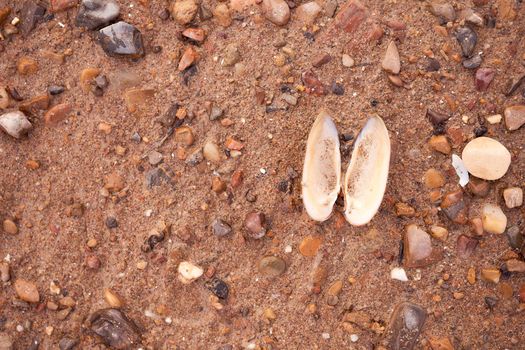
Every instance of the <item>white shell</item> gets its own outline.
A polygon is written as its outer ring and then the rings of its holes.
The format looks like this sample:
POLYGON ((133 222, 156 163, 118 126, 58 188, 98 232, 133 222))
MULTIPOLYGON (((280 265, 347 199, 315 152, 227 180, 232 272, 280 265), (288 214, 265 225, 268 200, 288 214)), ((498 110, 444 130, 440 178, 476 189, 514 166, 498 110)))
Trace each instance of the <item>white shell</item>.
POLYGON ((21 111, 15 111, 4 114, 0 116, 0 128, 4 130, 9 135, 18 139, 27 133, 32 127, 32 125, 27 118, 21 111))
POLYGON ((390 157, 390 139, 385 125, 382 119, 378 116, 374 116, 369 119, 361 131, 355 142, 350 162, 345 177, 343 190, 345 195, 345 218, 350 224, 358 226, 367 224, 373 217, 379 208, 386 188, 388 176, 390 157))
POLYGON ((302 177, 302 195, 305 208, 308 214, 313 220, 320 221, 324 221, 329 217, 340 190, 341 170, 340 144, 336 127, 330 116, 326 111, 322 110, 316 119, 312 127, 308 137, 302 177))

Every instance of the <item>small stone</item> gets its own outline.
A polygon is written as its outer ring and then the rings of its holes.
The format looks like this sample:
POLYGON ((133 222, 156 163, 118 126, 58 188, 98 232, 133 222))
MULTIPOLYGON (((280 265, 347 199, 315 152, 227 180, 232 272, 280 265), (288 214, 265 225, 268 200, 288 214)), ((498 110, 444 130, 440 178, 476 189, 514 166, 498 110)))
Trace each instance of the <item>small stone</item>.
POLYGON ((111 307, 116 308, 121 308, 124 304, 120 296, 107 287, 105 290, 104 288, 104 297, 106 301, 111 307))
POLYGON ((15 111, 4 114, 0 116, 0 128, 9 135, 17 139, 18 139, 25 135, 32 129, 32 125, 27 118, 21 111, 15 111))
POLYGON ((141 32, 137 28, 132 25, 122 21, 116 23, 101 29, 98 36, 98 41, 107 55, 112 56, 122 56, 139 57, 144 55, 144 49, 141 32))
POLYGON ((181 1, 176 1, 172 4, 171 8, 171 12, 172 16, 178 23, 183 25, 188 24, 193 20, 196 15, 198 11, 199 7, 197 2, 193 0, 179 0, 181 1))
POLYGON ((435 135, 430 138, 429 143, 430 148, 436 151, 446 155, 450 154, 451 151, 451 147, 446 136, 442 135, 435 135))
POLYGON ((476 272, 474 268, 470 267, 467 272, 467 280, 469 284, 474 285, 476 281, 476 272))
POLYGON ((230 182, 230 184, 234 189, 237 188, 242 185, 243 177, 243 171, 241 170, 235 170, 232 175, 230 182))
POLYGON ((179 264, 178 269, 178 273, 179 273, 178 277, 181 282, 185 284, 188 284, 201 277, 204 272, 204 270, 198 266, 195 265, 190 262, 184 261, 179 264))
POLYGON ((271 321, 275 320, 277 318, 275 313, 273 309, 269 308, 265 308, 267 309, 264 309, 263 314, 264 318, 271 321))
POLYGON ((204 41, 206 34, 205 30, 201 28, 186 28, 182 33, 183 36, 196 42, 200 43, 204 41))
POLYGON ((227 187, 226 183, 223 181, 218 177, 213 177, 212 182, 212 191, 213 191, 218 194, 219 194, 225 191, 227 187))
POLYGON ((477 35, 475 31, 468 27, 462 27, 457 30, 456 34, 456 38, 459 43, 461 47, 462 51, 464 57, 471 57, 477 42, 477 35))
POLYGON ((475 69, 479 67, 481 65, 482 61, 482 56, 478 54, 476 54, 470 58, 464 60, 462 63, 463 66, 468 69, 475 69))
POLYGON ((490 191, 490 184, 486 181, 479 179, 473 178, 469 180, 468 187, 468 188, 473 195, 480 197, 486 197, 490 191))
POLYGON ((504 111, 504 115, 505 121, 506 126, 509 131, 513 131, 519 129, 525 122, 525 105, 513 105, 515 106, 506 107, 504 111))
POLYGON ((465 8, 460 14, 460 18, 465 18, 463 19, 467 22, 475 25, 481 27, 484 25, 484 21, 482 17, 471 9, 472 8, 465 8))
POLYGON ((312 63, 313 66, 317 68, 318 68, 330 62, 332 57, 329 54, 323 53, 315 57, 312 63))
POLYGON ((111 192, 118 192, 122 190, 125 186, 124 180, 123 179, 119 174, 115 173, 111 173, 111 174, 107 176, 106 175, 104 188, 111 192))
POLYGON ((495 73, 494 69, 490 68, 480 68, 476 71, 475 80, 475 84, 477 91, 481 91, 482 92, 487 90, 490 84, 494 78, 495 73))
POLYGON ((228 44, 223 51, 223 57, 221 61, 221 65, 227 67, 233 66, 241 60, 241 55, 237 45, 235 44, 228 44))
POLYGON ((316 256, 319 249, 321 245, 322 240, 318 237, 308 236, 302 240, 299 246, 299 251, 303 256, 308 257, 312 257, 316 256))
POLYGON ((213 10, 213 15, 219 25, 225 28, 229 27, 232 23, 232 19, 230 10, 226 4, 224 3, 219 3, 213 10))
POLYGON ((90 331, 99 336, 104 344, 108 347, 114 349, 127 349, 138 348, 141 341, 140 328, 119 309, 111 308, 99 310, 90 315, 86 321, 90 331))
POLYGON ((321 6, 315 1, 309 1, 311 2, 304 3, 296 8, 294 12, 294 16, 300 21, 302 25, 308 26, 313 24, 315 22, 322 10, 321 6))
POLYGON ((65 88, 63 86, 53 85, 49 87, 48 90, 49 93, 54 96, 58 95, 64 92, 65 90, 65 88))
POLYGON ((47 126, 53 126, 66 119, 72 111, 72 105, 67 103, 63 103, 54 106, 45 113, 44 117, 44 121, 47 126))
MULTIPOLYGON (((368 11, 366 7, 358 0, 348 0, 341 8, 337 14, 334 21, 335 26, 340 29, 348 33, 352 33, 357 31, 360 26, 368 17, 368 11)), ((382 36, 382 29, 381 34, 382 36)))
POLYGON ((46 10, 45 5, 39 2, 32 0, 26 0, 23 4, 20 13, 21 23, 19 27, 22 34, 26 37, 36 26, 44 17, 46 10))
POLYGON ((345 89, 344 91, 344 86, 341 84, 339 84, 334 81, 331 86, 332 93, 335 95, 341 96, 344 95, 345 89))
POLYGON ((469 173, 479 178, 487 180, 496 180, 504 176, 510 166, 511 160, 510 152, 499 141, 486 137, 478 137, 468 143, 463 150, 462 155, 462 159, 469 173))
POLYGON ((22 75, 30 75, 34 74, 38 71, 39 67, 37 61, 29 57, 25 56, 18 60, 17 67, 18 73, 22 75))
POLYGON ((79 0, 50 0, 50 11, 55 13, 58 12, 63 11, 72 7, 76 5, 78 1, 79 0))
POLYGON ((511 187, 509 188, 508 188, 503 191, 503 195, 507 208, 515 208, 521 206, 523 203, 523 191, 521 188, 517 187, 511 187))
POLYGON ((437 170, 433 168, 430 168, 424 175, 423 180, 425 184, 426 187, 430 189, 440 188, 441 187, 445 184, 445 180, 442 174, 437 170))
POLYGON ((460 235, 458 238, 456 246, 457 253, 459 257, 464 259, 470 257, 471 255, 475 250, 478 244, 478 240, 465 235, 460 235))
POLYGON ((221 154, 217 145, 211 141, 207 141, 204 146, 203 149, 203 155, 206 160, 213 162, 219 162, 221 159, 221 154))
POLYGON ((418 340, 421 331, 424 325, 427 316, 425 309, 415 304, 407 302, 403 302, 395 306, 388 325, 384 333, 385 341, 389 350, 409 350, 414 349, 418 340))
POLYGON ((355 63, 354 59, 349 56, 350 55, 344 54, 342 56, 342 63, 344 67, 346 67, 350 68, 354 66, 355 64, 355 63))
POLYGON ((426 114, 427 119, 430 121, 433 126, 436 126, 441 125, 444 123, 449 119, 450 119, 451 115, 439 112, 433 110, 427 109, 426 114))
POLYGON ((99 258, 95 255, 88 255, 86 258, 86 265, 89 269, 93 270, 97 270, 100 268, 101 264, 101 262, 99 258))
POLYGON ((76 302, 72 297, 68 296, 67 296, 65 297, 64 297, 59 300, 59 304, 63 306, 69 307, 73 307, 76 306, 76 302))
POLYGON ((507 222, 507 218, 499 206, 491 204, 486 204, 483 206, 482 213, 483 229, 489 233, 500 234, 504 232, 506 228, 507 222))
POLYGON ((162 162, 163 158, 163 156, 160 152, 156 151, 150 151, 152 152, 148 153, 148 162, 152 165, 154 166, 157 165, 162 162))
POLYGON ((239 141, 238 141, 231 137, 228 137, 225 142, 225 147, 230 150, 240 151, 241 150, 244 148, 244 144, 239 141))
POLYGON ((511 259, 506 261, 506 266, 508 271, 511 272, 515 272, 520 273, 525 272, 525 261, 521 261, 516 259, 511 259))
POLYGON ((117 228, 118 226, 118 222, 116 218, 112 216, 108 216, 110 217, 107 217, 105 223, 106 227, 110 229, 117 228))
POLYGON ((215 277, 205 282, 205 285, 213 294, 219 298, 224 300, 228 298, 229 292, 229 288, 227 284, 222 280, 218 278, 215 277))
POLYGON ((128 111, 131 112, 136 112, 140 106, 145 106, 149 103, 151 99, 153 99, 156 93, 155 89, 143 88, 131 88, 126 90, 123 97, 128 111))
POLYGON ((18 279, 14 282, 14 286, 16 293, 21 300, 32 303, 38 303, 40 299, 39 293, 37 288, 35 284, 31 282, 22 279, 18 279))
POLYGON ((0 280, 5 283, 8 282, 11 278, 9 264, 6 262, 0 262, 0 280))
POLYGON ((59 349, 62 350, 74 350, 78 344, 79 342, 78 340, 69 338, 62 338, 59 342, 59 349))
POLYGON ((424 231, 420 229, 415 225, 409 225, 406 230, 404 237, 405 259, 406 265, 410 267, 425 266, 426 262, 431 256, 432 252, 432 248, 430 236, 424 231))
POLYGON ((281 95, 281 98, 290 105, 294 105, 293 106, 297 105, 297 101, 298 101, 296 96, 290 94, 286 94, 286 93, 281 95))
POLYGON ((407 204, 405 203, 399 202, 395 204, 396 215, 402 217, 400 216, 409 217, 413 217, 415 214, 415 209, 407 204))
POLYGON ((278 257, 274 256, 267 256, 260 260, 258 264, 258 269, 261 274, 271 277, 276 277, 282 274, 286 269, 286 265, 285 261, 278 257))
POLYGON ((81 71, 80 78, 80 85, 82 89, 85 93, 91 91, 92 86, 95 78, 100 74, 101 70, 97 68, 86 68, 81 71))
POLYGON ((188 46, 182 55, 178 65, 178 70, 182 72, 191 66, 195 64, 198 58, 198 54, 196 50, 192 46, 188 46))
POLYGON ((263 237, 266 233, 266 227, 265 229, 266 219, 264 213, 258 212, 249 212, 246 216, 244 221, 244 225, 250 237, 255 239, 259 239, 263 237))
POLYGON ((391 41, 388 46, 384 57, 382 63, 382 68, 386 71, 393 74, 399 74, 400 70, 400 59, 397 47, 394 41, 391 41))
POLYGON ((76 25, 79 27, 85 27, 90 30, 94 30, 108 25, 113 21, 117 19, 120 13, 120 8, 118 3, 114 0, 82 0, 76 19, 76 25))
POLYGON ((497 284, 499 281, 501 274, 500 270, 495 268, 486 268, 481 270, 481 279, 487 282, 491 282, 497 284))
POLYGON ((430 227, 431 236, 442 241, 446 241, 448 237, 448 233, 449 233, 447 229, 443 227, 435 225, 434 225, 430 227))
POLYGON ((220 219, 215 219, 212 223, 212 228, 213 234, 219 237, 223 237, 230 234, 232 230, 231 226, 222 220, 220 219))
POLYGON ((498 124, 501 122, 502 118, 503 117, 499 114, 495 114, 495 115, 488 116, 485 118, 491 125, 498 124))
POLYGON ((50 102, 50 98, 48 94, 42 94, 44 95, 39 95, 29 99, 23 101, 19 104, 19 108, 22 112, 30 114, 35 115, 40 111, 48 110, 50 102))
POLYGON ((190 154, 187 158, 185 162, 187 164, 191 166, 195 166, 200 163, 201 163, 204 158, 203 155, 202 149, 200 148, 198 148, 190 154))
POLYGON ((287 24, 290 18, 290 8, 285 0, 262 0, 262 10, 265 17, 271 22, 277 25, 282 26, 287 24))
POLYGON ((194 137, 193 132, 190 127, 186 126, 181 126, 175 130, 175 141, 185 146, 191 146, 194 142, 194 137))
POLYGON ((456 18, 456 13, 454 8, 452 4, 440 1, 432 1, 430 4, 430 10, 433 15, 443 18, 446 22, 453 22, 456 18))
POLYGON ((524 240, 524 238, 520 231, 519 227, 515 226, 511 226, 506 232, 507 237, 509 241, 509 245, 513 248, 515 249, 519 249, 523 246, 524 240))
POLYGON ((390 275, 391 279, 398 280, 403 282, 407 282, 408 280, 408 278, 404 269, 399 267, 396 267, 392 269, 390 275))

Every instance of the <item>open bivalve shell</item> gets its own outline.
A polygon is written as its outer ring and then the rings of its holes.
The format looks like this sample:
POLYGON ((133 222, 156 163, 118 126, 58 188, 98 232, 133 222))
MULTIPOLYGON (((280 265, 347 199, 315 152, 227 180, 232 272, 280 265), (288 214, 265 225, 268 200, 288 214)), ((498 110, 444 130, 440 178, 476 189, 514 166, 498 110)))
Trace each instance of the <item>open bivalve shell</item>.
POLYGON ((320 221, 326 220, 330 215, 340 190, 341 170, 341 164, 340 147, 337 129, 329 114, 326 111, 322 110, 316 119, 312 127, 308 137, 302 179, 302 195, 305 208, 308 214, 313 220, 320 221))
POLYGON ((345 203, 345 210, 344 214, 347 221, 351 224, 357 226, 367 224, 373 217, 379 208, 383 198, 387 182, 389 169, 390 155, 390 139, 385 125, 382 119, 378 116, 374 116, 369 119, 361 131, 355 142, 350 163, 347 170, 344 181, 343 188, 345 203))

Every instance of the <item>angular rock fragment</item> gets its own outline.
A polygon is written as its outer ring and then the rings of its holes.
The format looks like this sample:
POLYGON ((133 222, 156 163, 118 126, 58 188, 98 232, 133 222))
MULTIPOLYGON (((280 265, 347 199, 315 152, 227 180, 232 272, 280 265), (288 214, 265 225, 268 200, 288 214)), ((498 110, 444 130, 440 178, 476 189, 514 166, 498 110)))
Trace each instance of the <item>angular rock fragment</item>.
POLYGON ((393 74, 399 74, 400 70, 400 59, 397 47, 394 41, 391 41, 388 46, 384 57, 382 63, 382 68, 386 71, 393 74))
POLYGON ((468 27, 462 27, 457 30, 456 34, 456 38, 462 49, 463 56, 467 57, 471 57, 477 42, 477 35, 475 31, 468 27))
POLYGON ((137 325, 120 310, 112 308, 98 310, 88 317, 88 321, 90 330, 100 337, 105 345, 109 346, 113 349, 122 350, 134 348, 138 348, 141 341, 140 330, 137 325))
POLYGON ((368 10, 360 1, 356 0, 348 0, 346 4, 342 6, 342 7, 337 14, 334 22, 336 27, 345 31, 346 32, 355 32, 360 26, 368 17, 368 10))
POLYGON ((141 32, 134 26, 125 22, 121 21, 101 29, 98 36, 99 42, 105 52, 110 56, 121 56, 138 57, 143 56, 145 52, 144 49, 141 32))
POLYGON ((9 135, 17 139, 27 134, 31 129, 32 125, 27 118, 21 111, 15 111, 4 114, 0 116, 0 128, 9 135))
POLYGON ((468 258, 475 250, 478 244, 478 240, 465 235, 460 235, 458 238, 456 247, 457 253, 460 258, 468 258))
POLYGON ((407 302, 402 302, 395 307, 386 330, 384 334, 384 338, 381 343, 389 350, 410 350, 414 349, 418 340, 427 316, 425 309, 415 304, 407 302))
POLYGON ((506 126, 509 131, 513 131, 519 129, 525 122, 525 105, 516 105, 510 106, 505 108, 504 113, 504 117, 506 126))
POLYGON ((449 219, 456 223, 461 224, 466 224, 468 220, 468 209, 464 201, 463 190, 455 190, 457 191, 450 192, 445 195, 441 204, 441 209, 449 219))
POLYGON ((23 36, 27 36, 36 26, 39 22, 43 20, 46 10, 46 5, 41 1, 30 0, 26 0, 23 5, 20 13, 21 23, 19 29, 23 36))
POLYGON ((420 229, 415 225, 409 225, 406 230, 404 237, 405 265, 408 267, 420 267, 428 265, 431 260, 432 250, 433 252, 430 235, 424 231, 420 229))
POLYGON ((491 233, 499 234, 504 233, 507 225, 507 218, 499 206, 492 204, 484 204, 482 211, 482 216, 483 228, 486 232, 491 233))
POLYGON ((95 30, 108 25, 112 22, 117 19, 120 13, 120 5, 114 0, 83 0, 82 2, 76 18, 76 25, 80 27, 85 27, 91 30, 95 30))
POLYGON ((490 68, 480 68, 476 71, 475 78, 475 82, 476 90, 481 92, 486 91, 493 80, 495 75, 495 73, 494 69, 490 68))
POLYGON ((454 7, 449 3, 441 1, 433 1, 429 3, 431 13, 436 16, 444 19, 448 22, 453 22, 456 18, 456 13, 454 7))

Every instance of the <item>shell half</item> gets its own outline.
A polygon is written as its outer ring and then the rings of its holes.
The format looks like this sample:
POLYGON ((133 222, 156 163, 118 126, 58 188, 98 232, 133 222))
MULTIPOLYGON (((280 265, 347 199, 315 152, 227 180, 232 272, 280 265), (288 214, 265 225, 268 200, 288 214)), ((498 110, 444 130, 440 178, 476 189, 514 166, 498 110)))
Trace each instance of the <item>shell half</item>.
POLYGON ((341 172, 341 164, 340 147, 337 129, 331 117, 326 111, 322 110, 316 119, 312 127, 308 137, 302 177, 302 195, 305 208, 308 214, 313 220, 320 221, 325 221, 329 217, 340 190, 341 172))
POLYGON ((374 116, 369 119, 361 131, 355 142, 350 163, 347 170, 344 181, 343 190, 345 198, 345 210, 344 214, 347 221, 353 225, 358 226, 367 224, 373 217, 379 208, 385 191, 388 177, 391 147, 388 131, 382 119, 378 116, 374 116))

